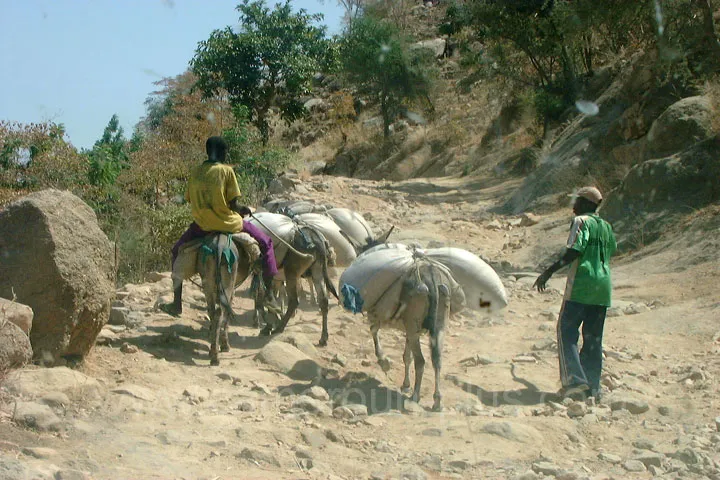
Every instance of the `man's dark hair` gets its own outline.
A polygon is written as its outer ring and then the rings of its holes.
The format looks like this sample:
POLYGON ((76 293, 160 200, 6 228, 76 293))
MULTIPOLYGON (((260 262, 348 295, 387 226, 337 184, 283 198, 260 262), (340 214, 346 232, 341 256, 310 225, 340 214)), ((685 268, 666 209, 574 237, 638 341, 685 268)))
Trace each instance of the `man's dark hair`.
POLYGON ((207 139, 206 144, 206 151, 208 156, 208 160, 212 162, 224 162, 226 156, 227 150, 227 145, 223 138, 219 136, 212 136, 207 139))
POLYGON ((577 201, 578 210, 584 213, 594 213, 600 205, 580 196, 577 201))

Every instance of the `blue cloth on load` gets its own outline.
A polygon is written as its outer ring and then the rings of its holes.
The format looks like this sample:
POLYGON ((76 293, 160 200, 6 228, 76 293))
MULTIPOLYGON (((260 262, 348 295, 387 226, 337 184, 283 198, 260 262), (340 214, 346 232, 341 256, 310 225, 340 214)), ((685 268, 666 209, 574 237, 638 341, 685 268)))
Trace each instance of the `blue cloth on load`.
POLYGON ((359 290, 351 285, 347 284, 343 284, 341 288, 341 293, 343 300, 343 308, 350 311, 354 313, 358 313, 362 312, 364 302, 360 294, 359 290))

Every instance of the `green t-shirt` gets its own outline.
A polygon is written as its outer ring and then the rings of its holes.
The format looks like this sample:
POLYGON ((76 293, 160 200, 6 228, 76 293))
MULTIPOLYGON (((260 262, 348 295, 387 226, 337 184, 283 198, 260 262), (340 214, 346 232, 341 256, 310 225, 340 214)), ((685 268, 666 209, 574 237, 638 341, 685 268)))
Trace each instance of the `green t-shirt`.
POLYGON ((580 252, 580 256, 573 263, 568 279, 566 290, 566 299, 583 304, 607 306, 611 306, 611 274, 609 262, 617 247, 611 225, 595 214, 576 216, 573 222, 566 247, 580 252))

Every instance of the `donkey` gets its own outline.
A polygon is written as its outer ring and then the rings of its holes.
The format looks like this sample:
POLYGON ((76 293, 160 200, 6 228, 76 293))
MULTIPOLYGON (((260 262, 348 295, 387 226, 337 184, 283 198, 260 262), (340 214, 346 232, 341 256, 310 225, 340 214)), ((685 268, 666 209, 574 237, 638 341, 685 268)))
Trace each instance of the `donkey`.
POLYGON ((406 342, 403 356, 405 371, 402 389, 406 394, 410 387, 410 362, 414 357, 415 381, 411 400, 419 402, 425 362, 420 343, 420 336, 425 332, 429 332, 432 362, 435 374, 435 385, 433 410, 438 411, 442 409, 442 396, 440 390, 441 359, 444 330, 450 314, 460 309, 464 303, 464 294, 462 289, 456 282, 447 268, 435 262, 419 259, 408 274, 401 278, 400 303, 395 313, 377 310, 368 311, 368 319, 378 362, 382 369, 387 372, 390 368, 390 362, 386 357, 379 341, 379 329, 384 328, 393 328, 406 331, 406 342))

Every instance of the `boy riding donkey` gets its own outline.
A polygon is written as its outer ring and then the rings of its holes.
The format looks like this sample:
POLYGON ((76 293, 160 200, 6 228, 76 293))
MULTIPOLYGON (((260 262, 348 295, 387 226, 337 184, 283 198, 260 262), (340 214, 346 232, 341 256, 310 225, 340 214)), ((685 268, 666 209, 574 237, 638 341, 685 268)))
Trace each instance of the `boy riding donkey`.
MULTIPOLYGON (((240 204, 240 192, 235 173, 231 166, 224 163, 227 152, 227 145, 221 136, 212 136, 206 142, 207 160, 192 169, 185 196, 186 200, 191 204, 191 211, 194 220, 172 248, 172 260, 174 265, 183 244, 216 232, 229 233, 245 232, 258 242, 261 254, 264 286, 266 293, 265 307, 272 311, 279 314, 281 310, 273 294, 272 282, 278 271, 274 253, 272 239, 256 226, 243 219, 252 213, 248 207, 240 204)), ((161 310, 173 316, 179 316, 182 312, 182 282, 174 290, 174 302, 158 305, 161 310)))

